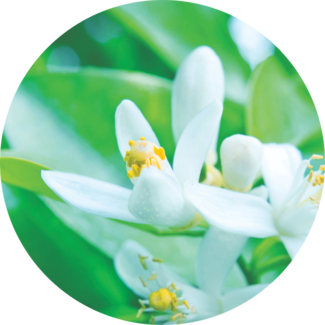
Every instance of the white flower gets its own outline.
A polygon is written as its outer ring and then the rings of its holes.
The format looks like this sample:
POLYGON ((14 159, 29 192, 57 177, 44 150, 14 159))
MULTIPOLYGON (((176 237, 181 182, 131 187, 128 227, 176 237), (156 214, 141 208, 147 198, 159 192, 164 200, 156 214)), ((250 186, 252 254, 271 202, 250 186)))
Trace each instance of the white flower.
POLYGON ((119 149, 126 163, 127 173, 134 185, 133 190, 79 175, 54 171, 42 171, 42 178, 51 189, 66 202, 84 211, 106 217, 139 223, 147 223, 160 226, 177 227, 191 227, 199 217, 197 212, 183 196, 183 186, 186 181, 198 182, 203 163, 212 140, 215 136, 221 117, 223 108, 221 102, 213 101, 193 118, 183 132, 178 142, 174 158, 174 172, 171 168, 165 156, 164 151, 160 146, 155 134, 149 124, 135 104, 128 100, 123 100, 116 110, 115 119, 116 133, 119 149))
MULTIPOLYGON (((308 234, 316 215, 323 188, 324 178, 324 165, 316 172, 311 171, 308 175, 304 176, 307 167, 312 169, 311 159, 321 159, 321 156, 314 155, 308 160, 302 160, 299 150, 289 144, 266 144, 264 148, 264 153, 261 168, 264 179, 269 192, 271 205, 254 195, 235 192, 220 188, 186 182, 185 187, 185 197, 190 200, 204 218, 211 224, 224 230, 247 236, 257 237, 280 236, 292 259, 301 247, 308 234)), ((262 189, 253 189, 251 193, 265 196, 262 189)))
POLYGON ((226 233, 218 229, 211 227, 204 237, 198 253, 196 269, 198 288, 193 286, 173 272, 158 258, 153 257, 145 248, 133 240, 129 240, 125 242, 114 258, 115 269, 122 280, 134 293, 141 297, 138 316, 145 312, 152 313, 151 322, 172 324, 197 321, 209 318, 230 310, 249 300, 265 288, 266 284, 253 285, 234 289, 224 292, 224 284, 242 249, 246 242, 246 238, 242 236, 226 233))

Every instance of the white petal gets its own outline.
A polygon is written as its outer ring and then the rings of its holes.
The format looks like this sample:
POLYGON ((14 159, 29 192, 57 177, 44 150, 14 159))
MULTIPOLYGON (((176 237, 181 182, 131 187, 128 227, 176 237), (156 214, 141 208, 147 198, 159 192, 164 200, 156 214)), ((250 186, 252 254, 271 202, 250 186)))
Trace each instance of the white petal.
POLYGON ((298 236, 280 236, 281 239, 288 252, 288 253, 292 259, 294 258, 300 249, 306 239, 307 235, 302 235, 298 236))
POLYGON ((315 219, 318 210, 316 204, 311 201, 305 203, 299 208, 294 210, 294 212, 284 217, 278 218, 278 228, 281 229, 281 232, 296 236, 303 235, 307 235, 309 232, 315 219))
POLYGON ((269 284, 258 284, 254 285, 251 285, 243 288, 237 289, 232 290, 226 293, 223 297, 223 312, 226 312, 246 302, 258 294, 265 289, 268 285, 269 284))
POLYGON ((210 224, 223 230, 247 236, 264 238, 263 237, 273 236, 278 234, 273 221, 273 214, 272 207, 264 200, 258 197, 251 195, 206 185, 187 182, 185 185, 185 196, 193 205, 205 219, 210 224))
POLYGON ((174 172, 181 185, 187 180, 198 182, 201 170, 212 140, 218 130, 223 109, 221 102, 214 101, 196 115, 187 126, 180 138, 176 148, 173 167, 174 167, 174 172))
POLYGON ((155 167, 150 167, 142 170, 141 174, 136 183, 129 200, 129 209, 134 216, 148 223, 155 225, 173 227, 182 227, 188 225, 193 219, 196 212, 184 198, 182 194, 181 188, 176 179, 173 178, 167 175, 155 167))
POLYGON ((263 155, 263 145, 259 140, 251 136, 236 134, 225 139, 222 143, 220 150, 220 155, 225 187, 235 191, 248 192, 251 188, 260 168, 263 155))
POLYGON ((300 151, 294 146, 289 144, 272 144, 264 144, 264 153, 261 168, 262 174, 267 188, 268 186, 270 201, 276 210, 285 198, 295 178, 295 176, 302 159, 300 151))
POLYGON ((216 297, 220 297, 227 278, 231 270, 235 264, 242 251, 247 240, 247 237, 227 232, 212 226, 206 233, 201 244, 197 257, 196 271, 198 287, 203 290, 216 297))
POLYGON ((129 142, 131 140, 140 140, 140 137, 145 137, 145 139, 152 142, 160 148, 159 142, 155 134, 150 125, 139 109, 132 101, 128 100, 123 100, 116 109, 115 118, 116 135, 119 148, 120 152, 124 158, 126 151, 130 149, 129 142))
POLYGON ((196 114, 214 100, 218 100, 222 102, 224 98, 224 74, 222 65, 220 59, 212 49, 206 46, 200 46, 191 52, 187 58, 183 62, 178 70, 173 84, 172 95, 172 126, 175 142, 177 143, 188 123, 193 119, 196 114))
POLYGON ((140 219, 136 219, 128 210, 128 202, 131 192, 130 190, 119 186, 87 177, 74 174, 52 171, 42 171, 41 175, 45 183, 59 196, 66 202, 84 211, 105 217, 137 223, 146 223, 140 219))
POLYGON ((117 273, 124 283, 136 294, 147 299, 150 293, 168 285, 174 281, 171 270, 167 270, 166 265, 152 261, 153 256, 142 246, 134 240, 127 240, 120 249, 114 256, 114 265, 117 273), (139 255, 143 257, 148 257, 145 261, 148 268, 146 271, 140 262, 139 255), (146 280, 155 272, 157 275, 157 280, 151 281, 146 280), (140 277, 147 282, 148 287, 144 287, 140 279, 140 277))
POLYGON ((249 191, 248 194, 256 196, 261 198, 265 200, 267 200, 268 196, 268 191, 266 186, 262 185, 257 187, 256 187, 249 191))
MULTIPOLYGON (((132 101, 128 100, 123 100, 119 105, 116 110, 115 117, 115 121, 116 135, 119 148, 122 157, 126 157, 125 156, 126 151, 130 149, 129 142, 131 140, 140 140, 140 137, 145 137, 149 141, 153 143, 158 147, 160 147, 159 142, 155 134, 150 125, 143 115, 139 109, 132 101)), ((169 175, 174 177, 174 174, 168 161, 167 158, 163 161, 164 167, 164 171, 169 175)))

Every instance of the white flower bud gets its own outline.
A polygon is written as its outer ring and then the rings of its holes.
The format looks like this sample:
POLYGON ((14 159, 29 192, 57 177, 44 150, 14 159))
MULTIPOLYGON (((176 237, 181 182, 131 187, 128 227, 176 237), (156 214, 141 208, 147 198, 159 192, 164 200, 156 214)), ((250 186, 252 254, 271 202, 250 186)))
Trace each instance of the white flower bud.
POLYGON ((224 186, 229 189, 241 192, 247 192, 251 189, 253 182, 259 171, 261 164, 263 153, 263 147, 261 142, 254 137, 236 134, 225 139, 221 146, 220 152, 223 176, 224 178, 224 186))

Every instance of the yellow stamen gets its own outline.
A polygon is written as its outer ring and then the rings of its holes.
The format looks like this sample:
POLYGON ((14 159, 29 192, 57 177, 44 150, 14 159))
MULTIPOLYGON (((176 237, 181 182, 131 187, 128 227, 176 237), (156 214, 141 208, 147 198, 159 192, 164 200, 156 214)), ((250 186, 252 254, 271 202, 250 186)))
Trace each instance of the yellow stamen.
POLYGON ((154 147, 154 153, 160 157, 162 161, 163 160, 166 158, 166 157, 164 148, 160 147, 161 148, 154 147))
POLYGON ((155 273, 151 275, 147 280, 149 281, 156 280, 157 276, 157 274, 155 273))
POLYGON ((182 317, 183 314, 182 313, 178 313, 174 315, 173 315, 170 320, 173 321, 178 318, 181 317, 182 317))
POLYGON ((146 308, 140 308, 138 311, 137 316, 136 314, 136 318, 139 318, 142 314, 145 309, 146 308))
POLYGON ((171 285, 174 290, 177 291, 179 290, 175 284, 173 282, 171 285))
POLYGON ((309 183, 312 179, 313 177, 313 170, 311 170, 309 174, 309 176, 307 180, 308 180, 309 183))
POLYGON ((145 309, 146 307, 141 299, 138 300, 142 308, 145 309))
POLYGON ((316 159, 314 160, 319 159, 323 159, 323 156, 315 154, 313 154, 311 158, 312 159, 316 159))
POLYGON ((315 201, 316 199, 314 197, 310 196, 310 200, 315 201))
POLYGON ((315 180, 318 185, 319 185, 323 184, 321 182, 320 176, 318 173, 315 177, 315 180))
POLYGON ((318 168, 322 171, 325 171, 325 165, 322 165, 318 168))
POLYGON ((152 261, 155 262, 159 263, 163 263, 163 260, 158 258, 153 257, 152 261))
POLYGON ((139 253, 138 257, 139 255, 140 262, 145 270, 149 269, 148 268, 145 262, 145 260, 149 257, 145 256, 141 256, 139 253))
POLYGON ((166 158, 165 152, 163 148, 159 148, 155 146, 152 142, 146 141, 144 137, 141 137, 139 141, 129 140, 130 150, 127 150, 124 159, 126 163, 128 172, 130 169, 134 174, 128 174, 133 177, 128 178, 139 177, 143 168, 147 168, 151 165, 161 170, 163 169, 163 162, 166 158))
POLYGON ((188 309, 190 309, 190 307, 187 301, 185 299, 183 302, 184 304, 187 308, 188 309))
POLYGON ((139 277, 144 287, 147 287, 147 284, 144 279, 140 276, 141 277, 139 277))
POLYGON ((308 161, 307 166, 309 169, 313 169, 313 167, 308 161))
POLYGON ((133 179, 134 175, 133 171, 129 170, 131 171, 127 171, 127 177, 131 179, 132 177, 133 179))

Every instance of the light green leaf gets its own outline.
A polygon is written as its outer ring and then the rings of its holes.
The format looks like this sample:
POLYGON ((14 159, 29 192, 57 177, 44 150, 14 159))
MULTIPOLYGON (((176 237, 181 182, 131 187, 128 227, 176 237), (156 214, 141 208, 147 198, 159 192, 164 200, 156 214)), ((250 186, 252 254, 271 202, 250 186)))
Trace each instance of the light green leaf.
POLYGON ((305 143, 316 135, 320 134, 321 128, 315 107, 307 89, 299 75, 286 58, 275 55, 267 59, 257 67, 252 76, 250 87, 250 92, 246 117, 246 122, 248 134, 255 136, 265 143, 273 142, 282 143, 291 143, 297 146, 305 143))
POLYGON ((51 169, 42 165, 23 158, 21 158, 25 155, 18 152, 8 150, 1 151, 0 163, 1 181, 13 185, 18 186, 36 193, 50 197, 57 200, 61 200, 44 182, 41 177, 41 170, 47 170, 51 169))

